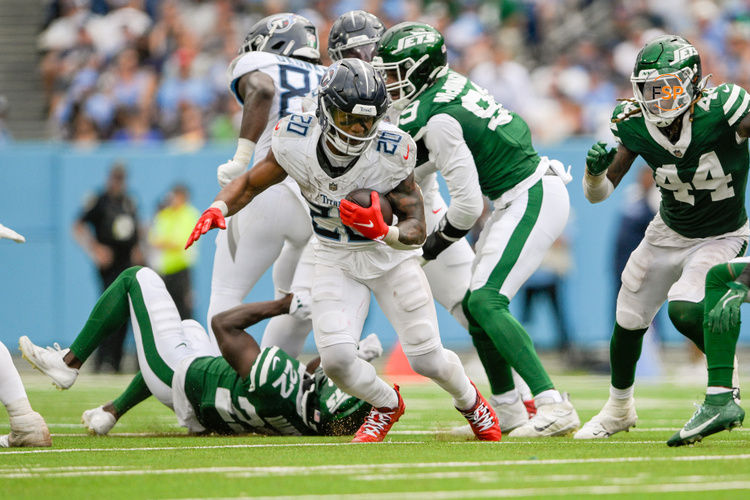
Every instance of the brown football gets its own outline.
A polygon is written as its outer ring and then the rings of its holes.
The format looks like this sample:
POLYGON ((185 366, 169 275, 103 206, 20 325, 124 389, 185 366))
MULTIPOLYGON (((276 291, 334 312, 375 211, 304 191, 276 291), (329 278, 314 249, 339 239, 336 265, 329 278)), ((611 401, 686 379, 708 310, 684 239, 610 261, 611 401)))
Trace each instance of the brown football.
MULTIPOLYGON (((346 197, 347 200, 360 206, 367 208, 371 206, 371 189, 357 189, 350 192, 346 197)), ((378 192, 381 211, 384 221, 387 225, 391 225, 393 221, 393 212, 390 203, 384 194, 378 192)))

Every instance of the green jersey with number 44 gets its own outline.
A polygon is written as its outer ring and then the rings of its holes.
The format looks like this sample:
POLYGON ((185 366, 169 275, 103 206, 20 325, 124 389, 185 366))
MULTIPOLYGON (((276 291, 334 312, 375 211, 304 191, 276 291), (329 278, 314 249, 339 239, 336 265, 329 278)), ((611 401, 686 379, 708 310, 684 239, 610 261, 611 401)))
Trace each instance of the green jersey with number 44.
POLYGON ((253 365, 249 375, 243 379, 222 357, 199 357, 190 364, 185 377, 185 393, 199 421, 207 430, 223 434, 251 433, 294 435, 340 435, 353 434, 361 424, 370 409, 370 405, 339 390, 319 368, 312 374, 307 373, 305 365, 293 358, 277 347, 270 347, 261 351, 253 365))
MULTIPOLYGON (((430 118, 439 114, 447 114, 457 120, 462 129, 464 139, 474 159, 482 193, 492 200, 496 199, 534 173, 540 161, 539 156, 532 146, 530 130, 521 117, 497 104, 492 96, 462 75, 447 69, 432 85, 414 99, 398 117, 398 126, 412 136, 420 148, 425 147, 420 140, 424 135, 426 125, 430 118)), ((423 156, 420 150, 418 158, 423 156)))
POLYGON ((750 95, 738 85, 723 84, 703 91, 701 99, 695 104, 692 123, 687 112, 683 115, 680 136, 674 144, 670 142, 657 126, 646 120, 640 112, 626 116, 637 108, 638 104, 628 101, 620 104, 615 108, 611 128, 618 142, 643 158, 654 172, 654 177, 662 195, 660 214, 666 225, 684 237, 701 238, 715 236, 739 229, 747 220, 744 201, 748 169, 750 162, 746 140, 737 135, 735 127, 750 110, 750 95))

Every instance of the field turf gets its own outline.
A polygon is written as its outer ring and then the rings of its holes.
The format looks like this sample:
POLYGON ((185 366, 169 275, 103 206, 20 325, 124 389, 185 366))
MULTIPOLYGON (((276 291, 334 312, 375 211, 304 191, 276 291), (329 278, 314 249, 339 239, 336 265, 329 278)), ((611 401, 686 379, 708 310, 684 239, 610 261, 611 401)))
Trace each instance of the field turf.
MULTIPOLYGON (((345 438, 221 437, 187 437, 177 425, 173 414, 152 398, 126 415, 107 437, 88 437, 79 423, 82 411, 109 400, 130 381, 128 376, 83 376, 70 391, 57 392, 41 374, 22 374, 34 407, 47 418, 54 440, 53 449, 0 449, 0 498, 77 499, 194 498, 374 498, 383 499, 426 498, 432 500, 460 498, 579 498, 605 495, 610 498, 750 498, 750 433, 741 429, 712 436, 695 446, 673 449, 664 443, 693 413, 692 403, 703 399, 701 383, 638 385, 636 399, 639 418, 638 428, 606 440, 579 442, 569 437, 531 440, 504 437, 501 443, 481 443, 453 437, 446 431, 463 422, 446 395, 432 384, 405 384, 402 388, 407 410, 384 444, 350 445, 345 438)), ((554 376, 559 388, 568 391, 584 422, 599 410, 607 394, 608 378, 600 376, 554 376)), ((0 433, 7 432, 7 418, 0 416, 0 433)))

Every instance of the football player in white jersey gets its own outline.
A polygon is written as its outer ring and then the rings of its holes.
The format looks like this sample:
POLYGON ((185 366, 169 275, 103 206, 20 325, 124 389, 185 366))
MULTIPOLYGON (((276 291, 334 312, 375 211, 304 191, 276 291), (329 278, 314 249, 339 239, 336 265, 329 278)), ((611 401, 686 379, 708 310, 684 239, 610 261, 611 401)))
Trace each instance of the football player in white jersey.
MULTIPOLYGON (((223 187, 245 171, 253 159, 263 159, 270 148, 272 127, 281 117, 302 111, 303 98, 316 88, 326 68, 320 66, 317 31, 310 21, 299 15, 286 13, 265 17, 251 28, 236 59, 232 61, 228 70, 231 91, 244 107, 237 150, 233 158, 217 168, 218 183, 223 187)), ((311 234, 309 215, 295 182, 291 178, 269 189, 228 221, 228 229, 217 236, 207 325, 215 314, 239 305, 265 271, 274 263, 273 276, 277 299, 289 290, 296 265, 311 234)), ((294 357, 298 355, 311 324, 288 315, 283 315, 271 320, 263 336, 261 347, 277 345, 294 357)), ((211 341, 218 351, 214 335, 211 341)))
MULTIPOLYGON (((30 404, 19 374, 14 365, 9 351, 4 344, 0 341, 0 400, 7 410, 10 421, 10 433, 6 435, 0 435, 0 447, 24 447, 51 446, 51 440, 48 428, 42 416, 33 410, 30 404)), ((18 243, 25 243, 25 237, 0 223, 0 239, 9 239, 18 243)))
POLYGON ((331 66, 321 82, 316 114, 289 115, 274 126, 272 146, 266 158, 221 191, 212 206, 203 213, 188 241, 188 246, 213 227, 226 228, 224 217, 235 213, 270 186, 290 176, 296 180, 311 210, 313 230, 316 234, 312 313, 314 333, 323 368, 336 385, 346 392, 370 403, 374 407, 354 437, 354 442, 381 441, 405 409, 397 387, 392 389, 376 375, 374 367, 356 356, 356 349, 372 291, 399 336, 412 367, 418 373, 431 378, 453 396, 455 405, 472 425, 479 440, 500 440, 500 430, 494 412, 467 377, 457 356, 441 345, 434 305, 427 281, 416 258, 426 235, 423 200, 413 177, 415 143, 393 125, 380 122, 389 104, 382 76, 367 63, 353 59, 344 59, 331 66), (361 207, 344 199, 347 193, 360 188, 373 189, 370 208, 361 207), (399 217, 397 224, 389 226, 383 221, 378 192, 384 193, 399 217))

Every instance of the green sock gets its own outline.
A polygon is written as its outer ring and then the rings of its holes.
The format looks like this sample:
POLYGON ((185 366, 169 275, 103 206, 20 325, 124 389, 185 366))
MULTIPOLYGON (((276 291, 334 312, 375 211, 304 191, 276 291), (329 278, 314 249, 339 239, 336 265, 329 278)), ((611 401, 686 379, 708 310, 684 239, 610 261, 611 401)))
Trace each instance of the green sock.
POLYGON ((703 301, 697 303, 685 301, 671 301, 668 305, 668 313, 671 320, 676 329, 690 340, 703 352, 705 352, 703 327, 704 306, 703 301))
POLYGON ((626 330, 616 323, 615 324, 610 344, 611 382, 612 386, 618 389, 625 389, 630 387, 634 384, 636 365, 641 353, 643 337, 648 328, 633 330, 626 330))
POLYGON ((510 366, 497 349, 488 335, 474 319, 468 309, 468 299, 471 292, 467 291, 462 303, 463 311, 469 323, 469 330, 472 340, 489 381, 492 394, 502 394, 511 390, 515 387, 510 366))
POLYGON ((69 348, 78 359, 84 362, 101 342, 112 332, 117 330, 129 320, 129 309, 128 292, 137 272, 142 267, 136 266, 123 271, 118 277, 102 294, 92 310, 83 328, 69 348))
POLYGON ((135 376, 123 393, 118 396, 112 403, 119 417, 122 417, 125 413, 138 404, 152 395, 140 371, 135 376))
MULTIPOLYGON (((715 334, 705 328, 705 350, 708 368, 708 386, 732 387, 733 365, 736 347, 740 331, 739 323, 735 328, 715 334)), ((746 263, 726 263, 717 265, 710 269, 706 278, 704 306, 705 313, 711 310, 728 290, 727 283, 734 280, 744 269, 746 263)))
POLYGON ((473 318, 491 340, 497 350, 506 361, 513 367, 529 386, 533 396, 554 387, 535 350, 531 339, 523 327, 510 313, 508 308, 509 298, 490 288, 481 288, 472 292, 468 299, 468 308, 473 318))

